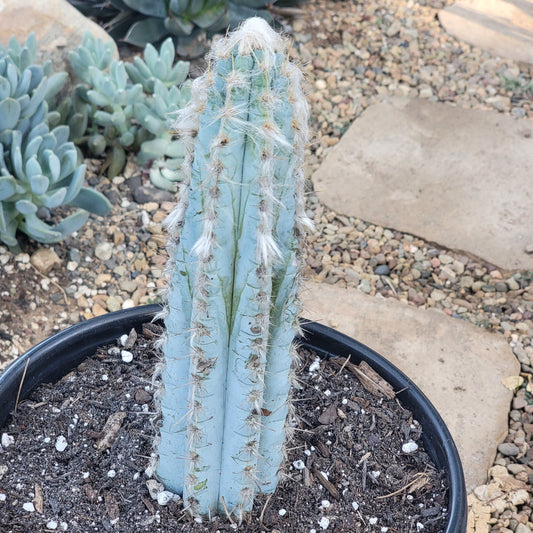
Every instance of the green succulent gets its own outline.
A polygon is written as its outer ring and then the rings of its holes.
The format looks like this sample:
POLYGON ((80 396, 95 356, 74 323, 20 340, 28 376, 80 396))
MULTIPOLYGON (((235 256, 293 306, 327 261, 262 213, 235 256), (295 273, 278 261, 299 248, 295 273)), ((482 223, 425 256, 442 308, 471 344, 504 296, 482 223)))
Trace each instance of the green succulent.
POLYGON ((140 83, 146 93, 153 94, 156 80, 163 83, 168 88, 182 85, 186 80, 189 70, 189 63, 184 61, 179 61, 174 64, 174 60, 176 55, 175 47, 171 38, 167 38, 163 43, 158 54, 155 47, 151 44, 147 44, 144 50, 144 60, 138 56, 133 57, 133 63, 126 63, 125 67, 129 77, 133 83, 140 83))
POLYGON ((157 43, 169 36, 173 37, 179 55, 186 57, 197 57, 203 54, 207 47, 207 38, 214 34, 236 26, 243 20, 252 16, 260 16, 270 22, 273 17, 267 9, 277 0, 113 0, 69 0, 75 7, 88 16, 93 16, 102 21, 104 26, 113 38, 141 47, 145 46, 149 43, 157 43))
POLYGON ((49 111, 49 105, 61 89, 66 79, 66 73, 50 74, 50 63, 35 66, 36 40, 32 33, 22 47, 13 37, 7 49, 0 47, 0 241, 15 249, 18 245, 16 231, 20 230, 39 242, 50 243, 59 241, 82 226, 88 218, 88 212, 105 215, 111 206, 107 199, 96 191, 83 187, 86 166, 79 164, 78 153, 73 143, 68 141, 69 129, 65 124, 51 129, 50 122, 55 122, 60 114, 57 110, 49 111), (41 219, 44 212, 63 205, 81 208, 53 227, 41 219))
POLYGON ((182 142, 173 137, 168 124, 169 117, 185 106, 190 99, 190 82, 186 80, 189 64, 182 61, 173 64, 175 49, 171 38, 167 38, 161 47, 160 54, 150 43, 146 46, 143 59, 136 57, 133 63, 126 64, 126 69, 132 82, 141 82, 147 95, 146 101, 134 104, 134 115, 137 120, 154 138, 143 141, 137 158, 140 165, 150 165, 150 178, 153 184, 159 188, 175 191, 177 182, 182 181, 181 167, 185 154, 182 142))
POLYGON ((147 45, 144 51, 144 58, 136 57, 131 64, 111 60, 111 44, 104 44, 87 33, 78 51, 69 53, 73 70, 84 83, 76 87, 70 105, 75 112, 69 119, 73 131, 80 132, 84 123, 86 132, 74 138, 77 144, 86 143, 91 153, 98 156, 108 152, 109 164, 107 175, 112 178, 124 168, 127 150, 138 152, 138 160, 141 165, 151 166, 150 173, 151 180, 157 187, 172 190, 176 190, 176 182, 181 180, 180 168, 184 155, 181 143, 172 137, 167 122, 170 115, 183 107, 188 101, 190 96, 189 83, 185 81, 189 71, 189 63, 181 61, 174 63, 176 53, 171 37, 165 40, 159 52, 151 45, 147 45))

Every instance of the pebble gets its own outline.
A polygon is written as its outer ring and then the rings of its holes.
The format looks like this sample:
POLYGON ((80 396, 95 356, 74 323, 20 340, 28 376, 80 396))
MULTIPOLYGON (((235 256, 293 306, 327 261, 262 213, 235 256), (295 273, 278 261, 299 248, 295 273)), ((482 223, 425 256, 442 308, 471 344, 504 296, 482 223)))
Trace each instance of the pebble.
POLYGON ((150 479, 146 481, 146 485, 148 489, 150 496, 153 500, 157 500, 158 494, 163 491, 164 491, 164 485, 156 480, 154 479, 150 479))
POLYGON ((13 445, 15 441, 14 437, 6 433, 2 433, 1 439, 0 441, 1 445, 3 448, 7 448, 12 445, 13 445))
POLYGON ((107 261, 111 258, 113 251, 113 243, 105 241, 99 243, 96 245, 94 253, 97 258, 103 261, 107 261))
POLYGON ((55 251, 51 248, 40 248, 31 255, 30 261, 33 266, 40 272, 45 275, 49 273, 54 267, 61 267, 61 260, 55 251))
POLYGON ((320 517, 322 518, 318 521, 318 524, 321 528, 323 530, 329 529, 328 528, 330 524, 330 519, 326 517, 320 517))
POLYGON ((163 490, 157 494, 157 501, 159 505, 164 506, 168 504, 169 502, 173 500, 174 495, 173 493, 169 491, 163 490))
POLYGON ((408 454, 415 453, 418 449, 418 445, 413 441, 408 441, 402 445, 402 452, 408 454))
POLYGON ((380 275, 387 276, 390 274, 390 268, 386 265, 379 265, 375 268, 374 272, 376 275, 380 275))
POLYGON ((61 435, 57 437, 55 445, 55 449, 59 452, 63 452, 67 447, 68 443, 66 439, 63 435, 61 435))
POLYGON ((133 360, 133 353, 127 350, 122 350, 121 353, 121 357, 123 362, 127 363, 131 363, 133 360))
POLYGON ((27 502, 23 504, 23 509, 28 512, 35 512, 35 508, 33 503, 31 502, 27 502))
POLYGON ((514 456, 518 455, 520 451, 518 447, 513 443, 509 442, 505 442, 498 445, 498 451, 501 453, 506 456, 514 456))

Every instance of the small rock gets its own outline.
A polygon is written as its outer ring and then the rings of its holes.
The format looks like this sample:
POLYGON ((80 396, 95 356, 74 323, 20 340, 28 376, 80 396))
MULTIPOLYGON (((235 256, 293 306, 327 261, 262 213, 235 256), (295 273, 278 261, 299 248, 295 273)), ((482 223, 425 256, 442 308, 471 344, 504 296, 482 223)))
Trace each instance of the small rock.
POLYGON ((7 448, 12 445, 13 445, 15 441, 14 437, 6 433, 2 433, 1 440, 1 445, 3 448, 7 448))
POLYGON ((514 347, 513 348, 513 352, 521 364, 530 365, 530 360, 529 356, 523 347, 523 346, 518 345, 514 347))
POLYGON ((495 480, 505 478, 508 476, 508 471, 506 467, 501 465, 495 465, 489 469, 489 476, 493 479, 495 480))
POLYGON ((110 259, 112 255, 113 251, 113 244, 106 241, 104 241, 97 244, 95 248, 95 256, 102 261, 106 261, 110 259))
POLYGON ((519 290, 520 288, 520 286, 517 281, 513 278, 508 278, 510 279, 506 280, 506 283, 509 288, 509 290, 519 290))
POLYGON ((34 512, 35 510, 34 504, 31 502, 27 502, 23 504, 23 509, 28 512, 34 512))
POLYGON ((374 273, 377 275, 389 276, 390 272, 390 268, 386 265, 379 265, 375 268, 374 273))
POLYGON ((413 441, 408 441, 402 445, 402 452, 408 454, 415 453, 418 449, 418 445, 413 441))
POLYGON ((107 310, 99 303, 95 303, 92 308, 92 312, 95 317, 100 316, 101 316, 107 313, 107 310))
POLYGON ((502 443, 498 445, 498 451, 504 455, 505 456, 514 456, 518 455, 520 450, 519 449, 514 443, 502 443))
POLYGON ((370 282, 368 279, 364 278, 365 279, 362 279, 358 287, 361 291, 367 294, 369 294, 371 291, 372 290, 370 282))
POLYGON ((62 452, 67 448, 68 444, 66 439, 63 435, 59 435, 56 440, 55 447, 58 452, 62 452))
POLYGON ((122 350, 121 353, 122 362, 129 363, 133 361, 133 353, 127 350, 122 350))
MULTIPOLYGON (((154 187, 142 185, 132 190, 133 196, 136 203, 141 204, 145 204, 149 203, 154 202, 160 203, 164 201, 174 201, 174 195, 168 191, 161 190, 154 187)), ((128 183, 132 180, 130 179, 128 183)))
POLYGON ((529 494, 528 494, 527 490, 523 489, 521 489, 514 491, 510 492, 510 499, 512 504, 516 506, 525 504, 529 502, 530 498, 529 494))
POLYGON ((53 249, 47 248, 41 248, 32 254, 30 260, 31 264, 41 273, 45 275, 56 266, 61 266, 61 261, 59 257, 53 249))
POLYGON ((164 491, 164 485, 156 480, 154 479, 149 479, 146 483, 150 496, 152 499, 157 500, 157 497, 160 492, 164 491))
POLYGON ((529 254, 533 254, 533 242, 525 247, 525 252, 529 254))
POLYGON ((168 504, 173 499, 174 495, 172 492, 164 490, 164 491, 159 492, 157 496, 157 501, 159 505, 164 506, 168 504))
POLYGON ((512 463, 507 466, 507 469, 511 474, 516 475, 521 472, 525 471, 525 466, 521 464, 513 463, 512 463))
POLYGON ((513 409, 518 410, 523 409, 527 404, 527 400, 526 402, 525 398, 519 397, 515 397, 513 400, 513 409))
POLYGON ((328 529, 330 522, 329 518, 325 517, 322 517, 318 522, 318 523, 322 530, 324 530, 328 529))
POLYGON ((436 302, 438 302, 443 300, 446 298, 446 294, 442 291, 438 289, 434 289, 431 293, 431 299, 436 302))
POLYGON ((385 34, 389 37, 393 37, 399 34, 402 27, 399 22, 394 21, 391 25, 387 30, 385 34))
POLYGON ((110 296, 106 301, 106 305, 108 310, 112 312, 122 309, 122 300, 118 297, 114 296, 110 296))
POLYGON ((505 282, 501 282, 501 281, 495 284, 496 291, 499 292, 507 292, 508 290, 508 286, 505 282))

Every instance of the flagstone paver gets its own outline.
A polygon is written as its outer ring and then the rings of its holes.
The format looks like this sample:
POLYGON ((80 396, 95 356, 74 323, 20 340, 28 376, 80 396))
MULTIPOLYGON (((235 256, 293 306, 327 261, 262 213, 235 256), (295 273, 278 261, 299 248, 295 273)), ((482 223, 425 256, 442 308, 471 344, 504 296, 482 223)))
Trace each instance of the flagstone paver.
POLYGON ((329 207, 342 214, 356 216, 373 223, 411 233, 452 249, 468 252, 504 269, 533 269, 533 254, 527 252, 533 243, 533 121, 526 119, 514 119, 494 111, 463 109, 446 104, 417 99, 392 98, 370 107, 353 123, 313 176, 313 182, 319 198, 329 207))
POLYGON ((528 63, 533 65, 533 0, 460 0, 439 12, 439 19, 448 33, 462 40, 486 50, 496 56, 501 56, 528 63))
POLYGON ((304 315, 308 318, 332 327, 360 341, 387 358, 411 378, 430 399, 449 427, 462 459, 468 491, 486 482, 487 470, 492 466, 498 444, 505 438, 507 431, 507 420, 512 393, 503 386, 502 379, 519 374, 519 364, 503 336, 486 332, 467 322, 451 318, 435 310, 422 310, 391 299, 381 299, 365 295, 359 291, 324 284, 308 283, 303 293, 304 315))

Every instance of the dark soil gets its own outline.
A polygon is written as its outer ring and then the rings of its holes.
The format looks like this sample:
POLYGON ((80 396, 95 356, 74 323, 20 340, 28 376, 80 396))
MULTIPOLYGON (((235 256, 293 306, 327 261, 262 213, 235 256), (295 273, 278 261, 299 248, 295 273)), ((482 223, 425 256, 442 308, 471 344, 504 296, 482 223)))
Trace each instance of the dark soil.
POLYGON ((49 531, 87 532, 232 532, 236 530, 253 533, 362 532, 443 532, 446 522, 447 490, 444 475, 436 471, 423 449, 419 424, 395 399, 387 399, 365 390, 347 366, 317 359, 315 355, 304 350, 300 351, 304 364, 298 378, 301 388, 295 391, 297 436, 290 447, 288 468, 275 494, 257 496, 252 515, 240 527, 223 517, 202 524, 192 521, 180 501, 161 506, 149 496, 146 473, 154 430, 149 421, 153 412, 151 374, 160 354, 153 348, 154 325, 147 325, 131 349, 133 361, 127 364, 121 360, 121 343, 103 348, 56 384, 43 386, 19 405, 8 426, 2 430, 4 445, 13 437, 14 443, 0 450, 0 532, 5 533, 33 533, 49 531), (402 453, 402 444, 414 440, 420 447, 411 454, 402 453), (55 447, 60 436, 66 437, 67 445, 63 452, 55 447), (116 433, 106 422, 113 415, 116 433))

